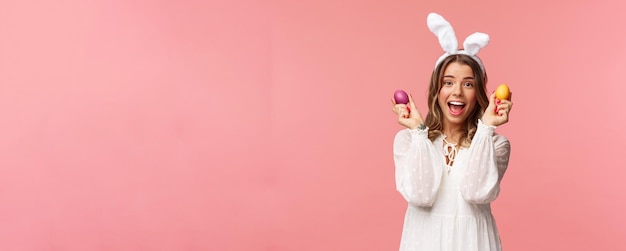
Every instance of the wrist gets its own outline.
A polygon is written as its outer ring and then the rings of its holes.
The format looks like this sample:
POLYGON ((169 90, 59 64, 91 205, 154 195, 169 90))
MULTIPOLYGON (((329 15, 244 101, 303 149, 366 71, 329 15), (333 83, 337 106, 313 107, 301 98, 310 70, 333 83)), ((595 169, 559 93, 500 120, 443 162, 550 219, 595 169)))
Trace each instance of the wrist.
POLYGON ((496 126, 495 123, 496 122, 492 119, 487 118, 486 114, 485 116, 484 116, 479 120, 481 121, 483 125, 490 126, 496 126))
POLYGON ((427 128, 423 123, 421 123, 416 126, 411 127, 408 129, 415 130, 423 130, 427 128))
POLYGON ((478 121, 478 125, 476 133, 477 135, 479 134, 486 133, 489 135, 493 135, 497 126, 495 126, 485 123, 485 121, 481 119, 481 120, 478 121))

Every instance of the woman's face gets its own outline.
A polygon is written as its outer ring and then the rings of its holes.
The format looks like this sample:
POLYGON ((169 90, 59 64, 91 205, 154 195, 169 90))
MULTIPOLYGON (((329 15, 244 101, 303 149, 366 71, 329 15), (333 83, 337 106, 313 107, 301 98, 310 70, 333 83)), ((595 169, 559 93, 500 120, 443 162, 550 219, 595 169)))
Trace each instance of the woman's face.
POLYGON ((442 81, 442 85, 438 95, 438 102, 443 114, 443 126, 463 126, 466 124, 466 120, 476 107, 477 103, 476 98, 476 90, 473 72, 470 66, 456 62, 452 62, 446 67, 442 81))

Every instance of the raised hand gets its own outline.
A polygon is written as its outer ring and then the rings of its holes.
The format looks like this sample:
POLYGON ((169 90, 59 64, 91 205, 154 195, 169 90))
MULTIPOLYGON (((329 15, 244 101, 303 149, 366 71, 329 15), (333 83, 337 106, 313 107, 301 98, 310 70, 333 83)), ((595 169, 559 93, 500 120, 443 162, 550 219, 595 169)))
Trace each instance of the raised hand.
POLYGON ((489 98, 489 104, 486 110, 483 115, 482 120, 485 125, 494 126, 498 126, 507 123, 509 120, 509 114, 513 104, 511 101, 512 92, 508 100, 497 100, 495 93, 492 93, 489 98))
POLYGON ((393 106, 392 110, 398 117, 398 123, 410 129, 417 129, 424 121, 422 115, 416 107, 413 100, 411 95, 409 95, 409 104, 397 104, 393 97, 391 100, 393 106))

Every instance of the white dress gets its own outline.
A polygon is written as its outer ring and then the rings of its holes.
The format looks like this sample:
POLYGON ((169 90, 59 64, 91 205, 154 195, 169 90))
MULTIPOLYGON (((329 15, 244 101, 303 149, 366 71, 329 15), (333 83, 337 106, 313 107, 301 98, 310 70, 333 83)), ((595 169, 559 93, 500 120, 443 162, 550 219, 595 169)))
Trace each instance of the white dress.
POLYGON ((427 137, 427 129, 419 130, 404 129, 398 132, 394 140, 394 153, 396 185, 397 189, 408 203, 408 207, 405 218, 400 246, 400 251, 482 251, 501 250, 501 244, 496 224, 491 212, 490 204, 498 195, 500 190, 499 185, 507 167, 510 154, 510 143, 505 137, 494 134, 495 127, 487 126, 479 121, 477 130, 469 148, 459 148, 451 168, 447 166, 444 151, 444 134, 432 142, 427 137))

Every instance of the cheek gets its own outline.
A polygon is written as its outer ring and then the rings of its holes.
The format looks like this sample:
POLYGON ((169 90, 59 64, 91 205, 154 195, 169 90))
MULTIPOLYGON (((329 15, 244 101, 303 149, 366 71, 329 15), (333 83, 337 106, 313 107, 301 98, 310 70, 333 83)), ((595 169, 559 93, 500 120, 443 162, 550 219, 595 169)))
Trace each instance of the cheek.
POLYGON ((468 100, 471 105, 472 109, 477 109, 475 108, 479 106, 479 105, 477 101, 477 98, 475 96, 471 96, 468 100))
POLYGON ((446 110, 447 104, 443 101, 440 99, 438 103, 439 106, 442 111, 445 110, 446 110))
POLYGON ((476 95, 476 91, 474 90, 468 90, 468 91, 464 93, 464 94, 468 101, 471 101, 472 103, 476 101, 477 99, 476 95))
POLYGON ((445 101, 448 95, 445 90, 446 89, 441 89, 438 94, 438 98, 441 103, 442 100, 445 101))
POLYGON ((439 106, 443 107, 446 106, 447 106, 446 101, 446 96, 441 90, 438 95, 438 102, 439 106))

